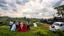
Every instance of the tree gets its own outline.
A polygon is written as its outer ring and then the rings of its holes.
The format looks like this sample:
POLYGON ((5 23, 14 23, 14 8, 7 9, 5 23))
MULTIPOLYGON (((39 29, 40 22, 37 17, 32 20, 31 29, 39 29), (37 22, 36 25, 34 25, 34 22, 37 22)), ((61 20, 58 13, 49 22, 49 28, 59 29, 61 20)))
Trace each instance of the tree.
POLYGON ((63 18, 64 16, 64 5, 63 5, 53 8, 57 10, 58 17, 60 14, 63 18))

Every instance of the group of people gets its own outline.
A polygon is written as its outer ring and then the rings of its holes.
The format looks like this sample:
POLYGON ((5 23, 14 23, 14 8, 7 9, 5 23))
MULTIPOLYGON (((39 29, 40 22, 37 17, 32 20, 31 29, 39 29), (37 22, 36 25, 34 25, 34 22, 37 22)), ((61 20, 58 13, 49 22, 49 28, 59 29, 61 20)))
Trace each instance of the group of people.
POLYGON ((25 32, 29 30, 30 30, 30 24, 27 20, 26 24, 22 22, 14 21, 14 23, 11 19, 10 24, 10 30, 12 31, 16 31, 16 30, 21 32, 25 32))

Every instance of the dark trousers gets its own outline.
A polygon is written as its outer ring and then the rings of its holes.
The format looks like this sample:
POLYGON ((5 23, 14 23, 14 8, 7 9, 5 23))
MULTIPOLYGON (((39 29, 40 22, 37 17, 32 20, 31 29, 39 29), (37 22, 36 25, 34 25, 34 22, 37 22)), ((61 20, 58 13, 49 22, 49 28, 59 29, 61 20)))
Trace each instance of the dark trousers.
POLYGON ((19 25, 16 25, 16 30, 18 26, 19 25))
POLYGON ((27 25, 28 30, 30 30, 30 25, 27 25))
POLYGON ((12 26, 11 24, 10 27, 10 31, 12 27, 12 26))

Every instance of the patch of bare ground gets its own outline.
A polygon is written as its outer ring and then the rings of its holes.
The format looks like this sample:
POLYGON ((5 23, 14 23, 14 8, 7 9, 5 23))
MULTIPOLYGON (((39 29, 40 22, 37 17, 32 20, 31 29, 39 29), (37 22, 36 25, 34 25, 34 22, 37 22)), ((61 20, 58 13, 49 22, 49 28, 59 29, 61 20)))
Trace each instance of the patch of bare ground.
POLYGON ((43 27, 48 28, 49 28, 50 24, 43 24, 43 27))

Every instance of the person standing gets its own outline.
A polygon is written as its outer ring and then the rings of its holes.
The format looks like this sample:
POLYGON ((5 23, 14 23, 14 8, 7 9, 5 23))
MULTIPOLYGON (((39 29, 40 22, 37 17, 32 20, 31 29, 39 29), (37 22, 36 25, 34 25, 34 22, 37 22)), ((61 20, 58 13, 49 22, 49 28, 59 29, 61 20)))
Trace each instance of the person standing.
POLYGON ((10 30, 11 30, 13 23, 12 19, 11 21, 10 19, 10 30))
POLYGON ((30 30, 30 21, 31 20, 27 19, 27 22, 26 22, 28 30, 30 30))
POLYGON ((21 31, 24 32, 28 31, 28 27, 27 29, 26 24, 23 23, 21 26, 21 31))
POLYGON ((16 29, 18 26, 19 22, 17 20, 16 23, 16 29))

